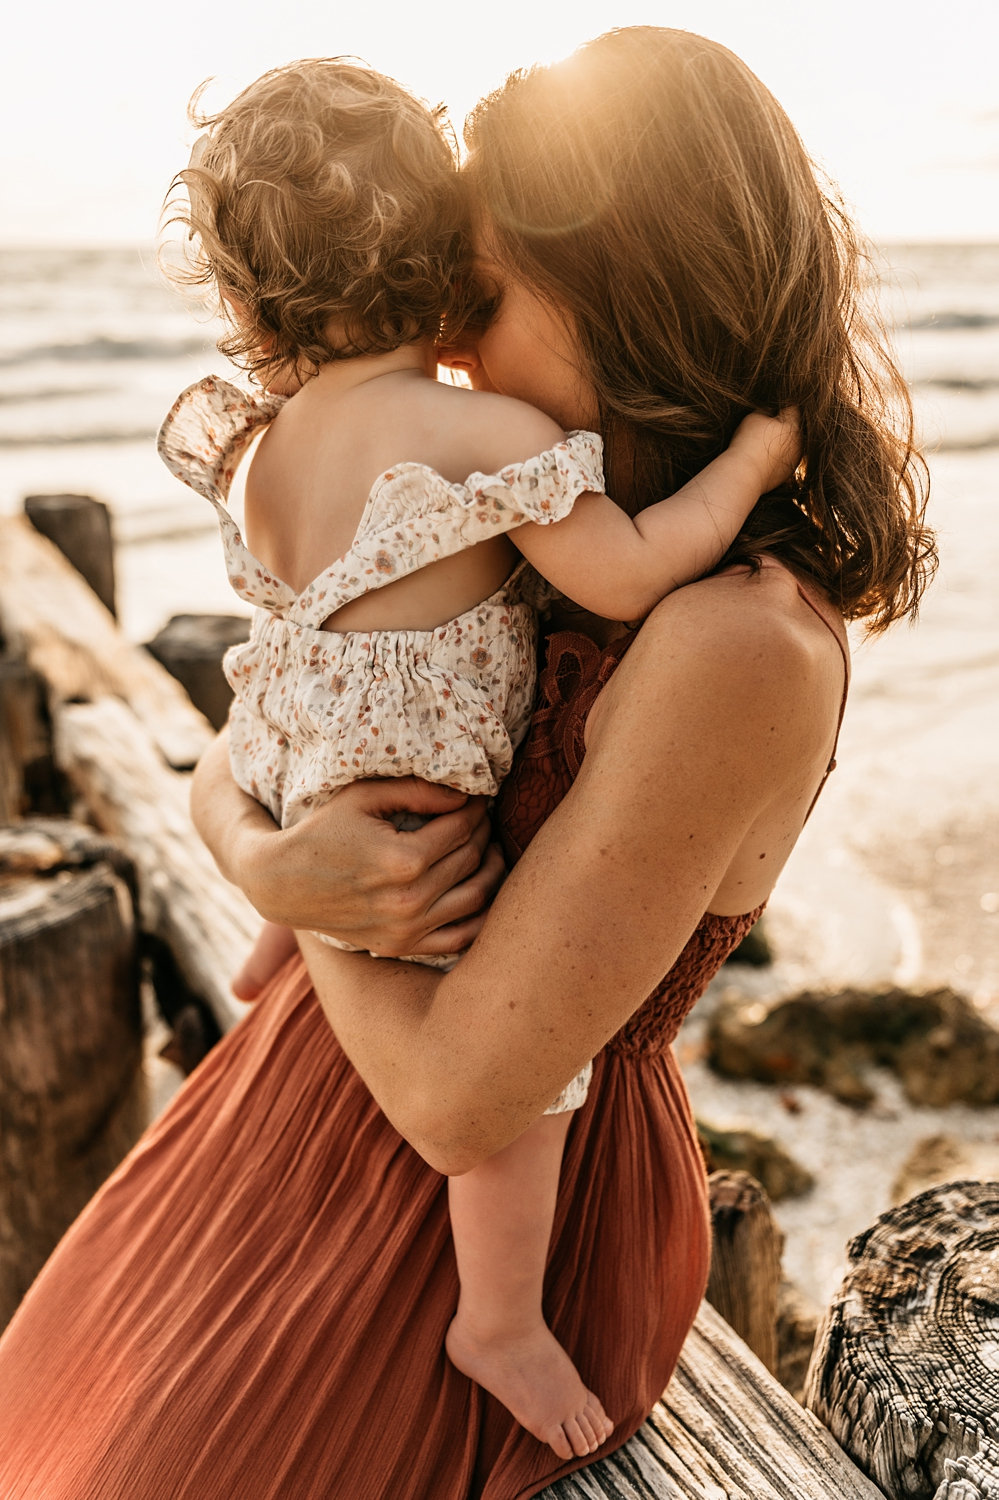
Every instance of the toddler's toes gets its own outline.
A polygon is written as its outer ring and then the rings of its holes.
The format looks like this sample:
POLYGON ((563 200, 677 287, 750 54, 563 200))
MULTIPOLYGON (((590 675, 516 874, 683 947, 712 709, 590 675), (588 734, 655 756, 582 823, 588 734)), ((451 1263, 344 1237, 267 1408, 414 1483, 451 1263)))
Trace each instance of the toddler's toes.
POLYGON ((562 1428, 571 1446, 572 1454, 578 1457, 585 1457, 592 1451, 591 1444, 577 1417, 572 1417, 562 1422, 562 1428))
POLYGON ((544 1430, 538 1436, 552 1448, 556 1455, 565 1460, 572 1458, 574 1453, 567 1436, 561 1425, 555 1425, 544 1430))
POLYGON ((578 1415, 576 1419, 579 1427, 587 1444, 587 1452, 591 1453, 596 1450, 602 1440, 590 1418, 588 1411, 584 1408, 578 1415))
POLYGON ((588 1397, 585 1414, 596 1435, 598 1447, 611 1436, 614 1429, 614 1425, 607 1416, 601 1402, 592 1392, 588 1392, 588 1397))
POLYGON ((297 940, 292 929, 265 922, 253 947, 231 981, 232 992, 238 999, 249 1002, 256 1000, 273 977, 297 948, 297 940))

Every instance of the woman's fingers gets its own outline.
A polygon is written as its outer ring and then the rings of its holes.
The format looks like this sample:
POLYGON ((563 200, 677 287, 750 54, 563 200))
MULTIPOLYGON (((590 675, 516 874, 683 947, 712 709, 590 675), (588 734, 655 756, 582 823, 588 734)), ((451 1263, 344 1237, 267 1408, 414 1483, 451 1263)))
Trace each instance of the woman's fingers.
POLYGON ((379 904, 379 919, 363 944, 386 957, 407 955, 413 953, 443 955, 460 953, 470 945, 482 927, 489 906, 507 872, 502 852, 497 845, 486 846, 489 828, 477 830, 466 845, 437 864, 419 880, 408 886, 385 891, 379 904), (469 868, 473 873, 450 884, 454 876, 469 868))
POLYGON ((473 874, 445 892, 427 912, 427 921, 434 926, 423 939, 418 951, 434 954, 451 954, 461 952, 471 944, 484 923, 488 909, 507 873, 504 857, 498 845, 490 844, 473 874))
MULTIPOLYGON (((278 835, 277 857, 266 860, 267 886, 255 904, 275 921, 326 932, 354 946, 389 955, 427 951, 423 940, 442 924, 466 922, 487 904, 500 878, 491 860, 486 874, 479 874, 481 860, 492 836, 486 799, 410 778, 352 783, 289 830, 278 835), (404 829, 410 817, 417 826, 404 829)), ((440 952, 458 951, 469 939, 442 938, 440 952)), ((258 982, 256 973, 245 976, 248 990, 258 982)), ((264 841, 268 854, 276 848, 273 837, 264 841)))
POLYGON ((353 782, 337 795, 343 797, 349 792, 352 799, 365 807, 368 813, 388 819, 395 814, 409 812, 419 815, 430 817, 460 809, 469 801, 468 795, 453 788, 428 782, 415 777, 401 777, 353 782))
MULTIPOLYGON (((435 813, 427 809, 427 798, 412 799, 420 802, 420 806, 412 805, 407 798, 405 807, 396 807, 395 811, 411 812, 430 818, 423 826, 403 835, 405 851, 417 859, 422 867, 421 873, 429 871, 453 854, 460 854, 471 843, 476 845, 480 857, 490 834, 490 822, 487 802, 484 797, 467 797, 463 805, 455 809, 453 798, 461 794, 451 793, 452 800, 447 807, 438 806, 435 813)), ((448 884, 468 873, 467 869, 461 874, 448 880, 448 884)), ((427 783, 413 782, 413 786, 426 787, 427 783)), ((437 793, 442 788, 431 788, 437 793)))
POLYGON ((414 953, 449 954, 461 952, 472 942, 484 920, 485 912, 506 873, 502 853, 496 845, 489 846, 489 826, 477 827, 468 842, 432 867, 414 882, 383 893, 378 937, 368 945, 387 957, 414 953))
POLYGON ((472 944, 485 923, 487 912, 483 911, 463 922, 459 922, 439 928, 420 938, 415 945, 421 955, 448 956, 461 954, 472 944))
MULTIPOLYGON (((436 903, 439 899, 474 875, 479 869, 493 836, 491 823, 487 813, 473 823, 470 819, 465 838, 427 868, 421 883, 427 909, 436 903)), ((447 830, 447 838, 455 831, 447 830)))

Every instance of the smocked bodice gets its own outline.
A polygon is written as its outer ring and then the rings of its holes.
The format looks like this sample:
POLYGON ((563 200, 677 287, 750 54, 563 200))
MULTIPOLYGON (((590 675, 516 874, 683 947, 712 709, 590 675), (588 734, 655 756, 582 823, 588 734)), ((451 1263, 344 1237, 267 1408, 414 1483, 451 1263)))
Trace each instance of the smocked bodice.
MULTIPOLYGON (((498 800, 499 824, 507 858, 514 863, 569 789, 585 757, 585 720, 601 689, 612 676, 634 637, 628 633, 602 650, 582 634, 561 631, 548 638, 546 665, 540 676, 535 711, 528 734, 498 800)), ((761 914, 763 907, 735 916, 705 913, 668 974, 608 1044, 609 1051, 634 1055, 652 1054, 665 1050, 675 1038, 683 1020, 727 958, 761 914)))

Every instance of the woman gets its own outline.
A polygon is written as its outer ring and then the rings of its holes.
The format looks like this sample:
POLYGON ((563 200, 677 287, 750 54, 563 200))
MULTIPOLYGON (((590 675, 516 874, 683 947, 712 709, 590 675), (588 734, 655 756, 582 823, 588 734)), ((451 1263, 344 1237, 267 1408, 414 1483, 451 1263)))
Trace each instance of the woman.
MULTIPOLYGON (((564 425, 602 428, 613 487, 637 508, 680 484, 722 446, 747 407, 800 406, 806 450, 799 495, 762 504, 726 569, 675 594, 636 632, 552 634, 533 732, 500 803, 499 822, 513 867, 471 951, 450 975, 335 951, 302 934, 303 957, 280 971, 247 1021, 217 1048, 62 1243, 0 1346, 0 1472, 5 1498, 196 1497, 506 1500, 533 1495, 583 1460, 561 1463, 445 1361, 442 1341, 457 1295, 442 1176, 489 1160, 532 1121, 589 1056, 597 1055, 592 1092, 569 1132, 546 1291, 547 1319, 617 1423, 606 1452, 634 1432, 667 1381, 703 1291, 709 1250, 704 1180, 686 1097, 669 1045, 682 1016, 761 909, 831 766, 846 685, 844 615, 883 625, 914 609, 933 560, 907 424, 897 436, 887 406, 906 397, 891 363, 872 364, 853 297, 856 252, 847 227, 819 191, 792 127, 756 78, 722 47, 684 33, 637 27, 600 38, 564 65, 512 80, 472 118, 468 179, 479 221, 479 274, 490 317, 475 346, 452 353, 482 384, 534 401, 564 425)), ((495 857, 471 873, 488 837, 479 809, 412 783, 350 789, 314 822, 280 834, 231 787, 218 749, 199 771, 195 811, 208 843, 268 916, 385 953, 460 947, 497 873, 495 857), (398 834, 382 815, 397 809, 449 813, 416 834, 398 834)))

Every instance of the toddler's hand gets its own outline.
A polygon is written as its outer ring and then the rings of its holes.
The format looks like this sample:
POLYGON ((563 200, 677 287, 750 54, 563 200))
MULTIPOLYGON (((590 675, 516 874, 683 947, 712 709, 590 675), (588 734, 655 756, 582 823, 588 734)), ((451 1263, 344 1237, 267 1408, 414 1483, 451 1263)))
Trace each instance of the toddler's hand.
POLYGON ((782 410, 777 417, 770 417, 761 412, 750 413, 737 427, 729 448, 754 467, 759 476, 759 494, 765 494, 792 478, 802 456, 802 441, 798 408, 789 407, 782 410))

